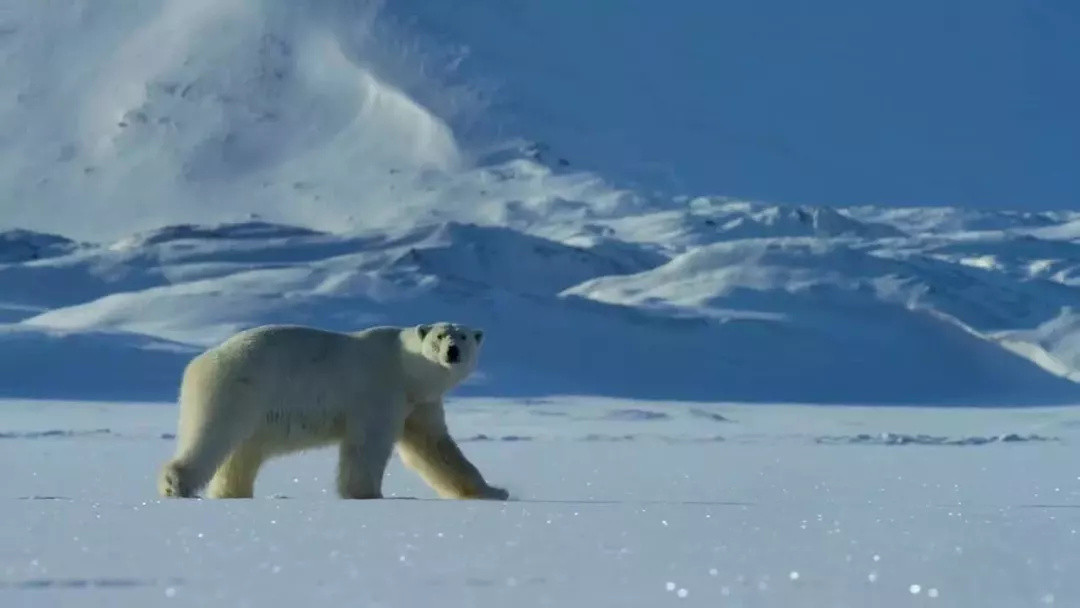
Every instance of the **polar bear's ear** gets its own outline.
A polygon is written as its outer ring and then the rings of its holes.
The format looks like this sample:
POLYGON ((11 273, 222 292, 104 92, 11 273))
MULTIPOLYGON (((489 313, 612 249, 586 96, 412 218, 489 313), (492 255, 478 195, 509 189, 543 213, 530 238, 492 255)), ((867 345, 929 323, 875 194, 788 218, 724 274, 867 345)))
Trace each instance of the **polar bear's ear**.
POLYGON ((417 326, 416 330, 417 334, 422 341, 433 327, 428 324, 424 324, 417 326))
POLYGON ((479 344, 483 341, 484 331, 482 330, 478 329, 474 331, 474 338, 477 344, 479 344))

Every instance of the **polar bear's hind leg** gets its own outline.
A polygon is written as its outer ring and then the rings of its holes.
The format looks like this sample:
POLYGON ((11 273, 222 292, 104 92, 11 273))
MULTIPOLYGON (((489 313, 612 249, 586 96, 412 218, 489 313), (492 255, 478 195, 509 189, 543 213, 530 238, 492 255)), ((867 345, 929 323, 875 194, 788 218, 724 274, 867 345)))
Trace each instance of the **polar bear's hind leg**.
POLYGON ((207 495, 212 498, 252 498, 254 494, 254 485, 259 470, 265 459, 265 455, 258 442, 253 439, 248 439, 238 447, 230 454, 216 471, 211 479, 207 488, 207 495))
POLYGON ((159 494, 164 497, 192 497, 208 483, 229 455, 253 433, 254 426, 243 408, 231 408, 219 398, 192 401, 182 397, 180 405, 180 421, 177 438, 178 449, 175 457, 163 466, 159 474, 158 483, 159 494))

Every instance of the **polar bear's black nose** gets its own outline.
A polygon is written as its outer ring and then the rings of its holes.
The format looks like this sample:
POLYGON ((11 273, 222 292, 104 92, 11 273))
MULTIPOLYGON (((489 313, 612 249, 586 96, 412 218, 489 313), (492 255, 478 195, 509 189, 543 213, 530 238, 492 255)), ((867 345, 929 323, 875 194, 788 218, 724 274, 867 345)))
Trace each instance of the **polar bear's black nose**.
POLYGON ((451 363, 455 363, 459 361, 460 355, 459 349, 456 345, 452 345, 448 347, 447 354, 448 361, 451 363))

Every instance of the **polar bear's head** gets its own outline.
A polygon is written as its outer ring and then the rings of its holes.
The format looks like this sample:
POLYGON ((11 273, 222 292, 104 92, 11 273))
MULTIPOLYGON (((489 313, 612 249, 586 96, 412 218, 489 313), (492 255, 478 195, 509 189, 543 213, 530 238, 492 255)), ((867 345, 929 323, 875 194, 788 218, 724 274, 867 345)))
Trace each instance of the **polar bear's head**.
POLYGON ((453 323, 444 322, 417 326, 416 330, 421 342, 421 352, 425 358, 445 368, 459 372, 463 376, 468 374, 475 368, 483 338, 483 330, 453 323))

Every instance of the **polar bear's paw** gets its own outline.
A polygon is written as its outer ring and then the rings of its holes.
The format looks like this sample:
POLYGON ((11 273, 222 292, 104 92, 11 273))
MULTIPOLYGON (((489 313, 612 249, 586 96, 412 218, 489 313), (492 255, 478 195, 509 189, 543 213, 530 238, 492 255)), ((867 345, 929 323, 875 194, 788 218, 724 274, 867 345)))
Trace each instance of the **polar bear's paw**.
POLYGON ((160 496, 170 498, 186 498, 191 497, 193 493, 186 479, 186 475, 183 467, 173 461, 165 465, 161 470, 158 481, 158 490, 160 496))
POLYGON ((488 485, 481 488, 471 496, 466 497, 470 498, 488 500, 494 500, 505 501, 509 499, 509 492, 505 489, 498 487, 488 485))

